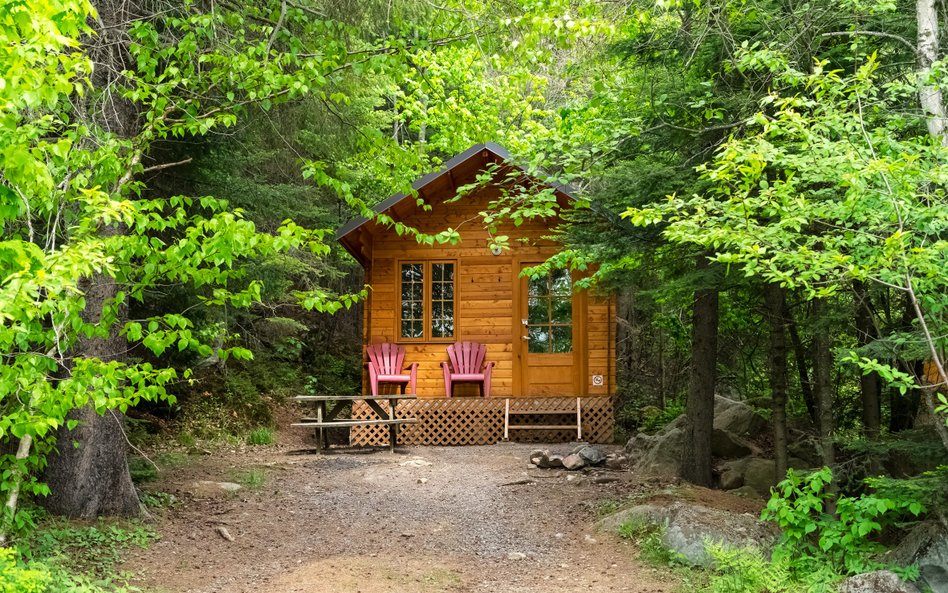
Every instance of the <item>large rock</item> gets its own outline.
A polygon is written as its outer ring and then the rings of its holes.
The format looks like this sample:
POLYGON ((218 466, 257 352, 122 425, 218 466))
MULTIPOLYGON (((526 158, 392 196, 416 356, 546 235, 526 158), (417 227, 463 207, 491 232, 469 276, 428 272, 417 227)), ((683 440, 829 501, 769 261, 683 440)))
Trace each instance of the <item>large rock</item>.
POLYGON ((768 425, 767 420, 747 404, 717 395, 715 396, 714 417, 713 425, 715 429, 722 430, 739 436, 752 438, 761 434, 768 425))
POLYGON ((680 463, 684 446, 685 434, 684 430, 677 428, 666 433, 647 437, 640 435, 642 441, 647 440, 644 444, 644 449, 639 455, 634 468, 636 472, 649 475, 677 476, 680 472, 680 463))
POLYGON ((712 433, 711 446, 712 456, 716 458, 729 459, 739 458, 751 455, 754 451, 752 446, 745 440, 727 431, 720 429, 714 429, 712 433))
POLYGON ((770 491, 772 487, 776 485, 776 465, 774 461, 769 459, 753 458, 748 458, 743 460, 744 464, 744 486, 751 488, 759 494, 762 498, 766 499, 770 498, 770 491))
POLYGON ((948 593, 948 531, 935 523, 922 523, 911 530, 905 538, 886 556, 885 561, 904 566, 918 564, 920 575, 919 584, 929 587, 933 593, 948 593))
POLYGON ((920 593, 916 586, 903 580, 897 575, 890 571, 881 570, 853 576, 846 579, 839 584, 837 589, 838 593, 920 593))
POLYGON ((797 435, 791 435, 791 441, 788 445, 788 452, 790 456, 803 461, 806 467, 818 467, 822 465, 822 461, 820 452, 814 440, 808 436, 800 434, 798 439, 793 437, 797 435))
POLYGON ((942 532, 939 538, 935 539, 927 549, 923 551, 918 559, 918 563, 922 582, 932 589, 933 593, 948 593, 948 533, 942 532))
POLYGON ((720 485, 722 489, 727 491, 736 489, 744 486, 744 468, 739 466, 735 467, 728 467, 722 471, 720 479, 720 485))
POLYGON ((776 533, 772 527, 759 521, 755 516, 747 513, 738 514, 691 503, 675 502, 668 505, 644 504, 622 510, 601 520, 598 526, 604 530, 618 532, 625 524, 658 526, 663 529, 661 541, 667 548, 680 555, 683 561, 696 566, 711 566, 712 560, 705 548, 708 542, 735 548, 756 548, 767 554, 776 540, 776 533))

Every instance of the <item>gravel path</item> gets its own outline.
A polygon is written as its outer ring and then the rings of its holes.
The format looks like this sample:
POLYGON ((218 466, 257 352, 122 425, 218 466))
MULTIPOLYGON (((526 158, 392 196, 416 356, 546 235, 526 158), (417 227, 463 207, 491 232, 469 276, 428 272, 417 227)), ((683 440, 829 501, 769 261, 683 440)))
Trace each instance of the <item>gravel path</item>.
POLYGON ((661 592, 674 590, 675 583, 663 581, 663 575, 637 562, 628 544, 592 530, 596 506, 622 489, 622 483, 597 484, 582 474, 527 469, 527 457, 533 446, 506 444, 486 447, 416 448, 373 453, 335 452, 325 455, 294 455, 276 448, 252 449, 201 458, 195 465, 175 470, 157 486, 182 498, 182 505, 157 519, 156 527, 163 538, 133 558, 126 567, 140 576, 137 585, 153 593, 269 592, 367 593, 496 592, 500 593, 597 591, 661 592), (268 476, 263 486, 233 495, 198 496, 193 484, 199 480, 227 480, 250 470, 268 476), (222 538, 217 528, 224 527, 235 541, 222 538))

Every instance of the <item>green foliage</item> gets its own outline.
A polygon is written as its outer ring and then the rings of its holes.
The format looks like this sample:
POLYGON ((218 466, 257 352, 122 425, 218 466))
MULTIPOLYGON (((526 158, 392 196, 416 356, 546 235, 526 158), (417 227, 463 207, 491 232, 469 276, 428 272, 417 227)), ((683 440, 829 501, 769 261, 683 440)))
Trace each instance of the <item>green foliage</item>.
POLYGON ((273 430, 268 427, 260 427, 249 433, 246 440, 249 445, 270 445, 274 443, 274 437, 273 430))
MULTIPOLYGON (((347 70, 350 47, 334 43, 342 30, 331 21, 310 19, 302 9, 289 10, 282 34, 261 25, 268 13, 265 6, 247 5, 238 10, 217 9, 206 12, 197 4, 186 1, 173 10, 128 22, 129 54, 121 80, 103 90, 91 86, 92 48, 81 44, 97 40, 93 7, 88 2, 60 0, 33 7, 15 1, 0 8, 0 70, 19 73, 0 87, 0 171, 0 224, 4 229, 0 252, 0 441, 19 440, 28 456, 0 455, 0 493, 14 503, 20 494, 44 496, 49 490, 37 480, 56 432, 72 409, 91 405, 96 411, 126 410, 144 400, 173 400, 167 386, 191 374, 151 362, 82 356, 82 341, 106 339, 117 334, 129 350, 140 347, 156 358, 174 352, 226 360, 248 360, 251 352, 236 343, 203 342, 191 318, 167 309, 142 319, 123 320, 125 305, 143 302, 153 286, 188 286, 204 311, 249 307, 261 299, 262 283, 253 280, 243 283, 246 263, 297 250, 317 259, 328 256, 327 231, 306 229, 287 219, 265 234, 223 199, 190 196, 146 197, 139 177, 154 142, 175 138, 200 137, 235 124, 251 104, 266 110, 279 103, 316 93, 338 69, 347 70), (137 130, 123 136, 84 110, 95 111, 100 101, 117 99, 135 106, 137 130), (122 288, 100 296, 85 287, 101 284, 122 288)), ((293 301, 309 311, 332 312, 353 306, 361 294, 336 294, 318 285, 292 291, 293 301)), ((4 507, 0 533, 28 522, 4 507)), ((382 53, 369 55, 361 67, 389 59, 382 53)))
POLYGON ((177 498, 172 494, 160 491, 140 491, 139 498, 141 502, 145 507, 153 509, 170 508, 177 506, 179 502, 177 498))
MULTIPOLYGON (((684 405, 679 401, 669 402, 663 410, 656 407, 652 406, 633 407, 630 413, 639 430, 648 434, 654 434, 679 417, 684 411, 684 405)), ((619 412, 621 413, 625 412, 626 408, 619 412)))
POLYGON ((140 593, 139 589, 107 579, 96 579, 81 575, 72 574, 65 569, 41 562, 24 562, 16 560, 16 551, 10 548, 0 548, 0 593, 140 593))
POLYGON ((911 500, 918 501, 926 508, 944 512, 948 507, 948 489, 944 488, 948 481, 948 465, 942 465, 932 470, 923 472, 910 478, 896 478, 884 476, 866 478, 866 483, 881 496, 897 500, 911 500))
POLYGON ((635 520, 629 520, 620 525, 617 532, 620 538, 634 542, 638 548, 641 558, 652 565, 665 567, 682 566, 681 557, 677 553, 665 546, 662 540, 665 531, 664 527, 651 523, 635 520))
POLYGON ((707 550, 713 561, 707 592, 712 593, 811 593, 833 590, 836 575, 813 575, 809 585, 797 579, 785 560, 776 560, 772 561, 765 559, 759 550, 753 549, 731 548, 709 543, 707 550))
POLYGON ((134 546, 144 548, 157 537, 153 530, 138 524, 120 525, 101 522, 94 526, 77 526, 64 521, 46 523, 28 539, 22 542, 20 549, 0 548, 0 593, 129 593, 139 590, 126 585, 127 575, 116 574, 116 569, 124 560, 129 549, 134 546))
POLYGON ((140 484, 152 481, 156 479, 158 475, 158 468, 149 460, 140 456, 129 456, 128 461, 129 469, 133 482, 140 484))
POLYGON ((309 369, 312 374, 307 377, 305 391, 310 394, 319 395, 348 395, 360 393, 361 387, 361 353, 353 353, 345 355, 325 353, 316 357, 309 369))
POLYGON ((124 559, 127 553, 132 547, 145 548, 158 537, 150 527, 135 523, 124 525, 110 523, 102 521, 90 526, 77 526, 65 521, 52 521, 41 526, 23 545, 29 556, 50 564, 55 564, 74 573, 88 574, 103 579, 115 577, 115 570, 124 559))
POLYGON ((49 584, 53 577, 41 566, 27 567, 18 561, 16 551, 10 548, 0 548, 0 575, 4 575, 0 583, 0 593, 42 593, 49 590, 49 584))
POLYGON ((925 510, 921 503, 910 498, 892 499, 870 494, 853 497, 834 494, 829 488, 834 474, 827 468, 803 475, 790 469, 786 479, 778 484, 762 515, 763 520, 774 521, 781 530, 780 544, 774 550, 774 561, 785 564, 795 575, 818 574, 822 573, 845 575, 868 571, 884 566, 874 559, 885 547, 872 537, 877 536, 884 528, 905 517, 917 517, 925 510))
POLYGON ((267 474, 266 470, 259 468, 251 468, 251 469, 234 474, 234 480, 241 485, 250 490, 258 490, 263 487, 267 480, 267 474))

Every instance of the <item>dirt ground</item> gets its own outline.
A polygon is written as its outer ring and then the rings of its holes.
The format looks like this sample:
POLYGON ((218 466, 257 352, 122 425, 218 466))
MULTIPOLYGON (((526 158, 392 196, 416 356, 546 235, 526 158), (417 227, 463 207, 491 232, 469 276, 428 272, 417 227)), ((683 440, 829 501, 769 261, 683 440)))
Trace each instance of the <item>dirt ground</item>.
POLYGON ((394 455, 385 450, 367 452, 337 451, 326 454, 293 451, 305 443, 298 438, 272 447, 248 447, 192 458, 187 464, 162 473, 160 480, 147 489, 174 493, 180 503, 157 514, 154 525, 161 539, 131 558, 125 568, 139 575, 135 584, 152 593, 268 592, 375 593, 494 592, 664 592, 676 589, 670 577, 637 561, 631 545, 593 528, 598 507, 633 490, 628 472, 572 473, 527 468, 528 456, 534 445, 508 444, 480 447, 399 448, 394 455), (252 475, 257 483, 232 494, 201 492, 196 481, 230 481, 252 475), (223 527, 234 540, 229 542, 218 530, 223 527))

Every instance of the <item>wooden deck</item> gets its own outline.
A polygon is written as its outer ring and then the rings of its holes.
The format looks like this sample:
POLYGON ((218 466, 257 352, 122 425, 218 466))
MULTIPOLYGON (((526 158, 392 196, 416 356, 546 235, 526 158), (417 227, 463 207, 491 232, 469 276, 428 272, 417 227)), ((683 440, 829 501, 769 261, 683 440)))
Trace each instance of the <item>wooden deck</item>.
MULTIPOLYGON (((406 445, 483 445, 494 444, 503 440, 505 408, 508 398, 455 397, 451 398, 422 398, 399 403, 399 413, 418 418, 418 423, 405 426, 399 431, 399 443, 406 445)), ((570 442, 576 440, 576 429, 566 425, 576 423, 576 397, 510 397, 509 402, 511 412, 515 412, 517 426, 531 425, 530 430, 510 429, 509 440, 520 442, 570 442), (565 425, 560 428, 540 429, 535 427, 565 425), (561 410, 564 422, 556 421, 561 410)), ((614 401, 613 397, 581 397, 582 439, 592 443, 611 443, 613 438, 614 418, 614 401)), ((352 426, 350 433, 350 444, 357 446, 375 446, 388 444, 388 433, 385 426, 352 426)), ((353 405, 352 420, 372 418, 373 412, 365 403, 356 401, 353 405)))

